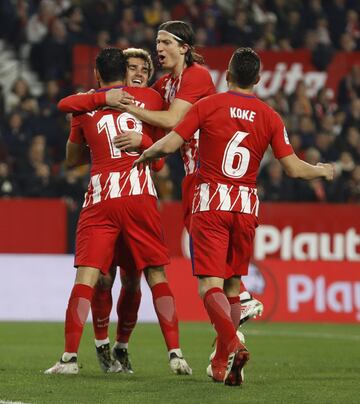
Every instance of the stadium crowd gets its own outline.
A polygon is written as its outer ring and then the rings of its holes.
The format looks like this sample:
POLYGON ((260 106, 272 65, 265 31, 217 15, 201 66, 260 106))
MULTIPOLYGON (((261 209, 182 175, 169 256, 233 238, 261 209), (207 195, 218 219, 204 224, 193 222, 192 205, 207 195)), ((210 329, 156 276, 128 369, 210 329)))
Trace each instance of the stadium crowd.
MULTIPOLYGON (((348 52, 360 50, 360 2, 355 0, 290 0, 193 0, 175 1, 100 0, 95 2, 87 0, 2 0, 0 7, 0 36, 8 47, 15 51, 19 58, 26 58, 44 84, 44 93, 36 97, 32 92, 32 85, 20 75, 6 94, 0 89, 0 197, 64 197, 74 209, 80 206, 88 181, 88 168, 65 169, 63 163, 70 118, 57 111, 57 102, 64 96, 79 90, 71 87, 73 45, 81 43, 96 45, 100 48, 113 44, 122 48, 133 46, 145 48, 155 54, 156 29, 164 21, 178 19, 190 22, 194 27, 198 46, 250 46, 257 50, 291 50, 305 48, 312 51, 314 65, 319 69, 325 69, 337 49, 348 52)), ((322 88, 314 98, 308 97, 304 82, 300 82, 292 95, 286 96, 282 90, 265 101, 280 113, 286 124, 290 140, 297 154, 311 164, 321 160, 334 162, 336 169, 336 179, 331 185, 317 179, 308 183, 286 177, 277 161, 269 158, 262 167, 259 178, 259 196, 264 201, 299 201, 360 202, 360 64, 356 66, 340 81, 336 99, 328 88, 322 88)), ((177 163, 169 162, 157 179, 158 190, 162 199, 178 199, 181 193, 173 179, 183 175, 177 163)))

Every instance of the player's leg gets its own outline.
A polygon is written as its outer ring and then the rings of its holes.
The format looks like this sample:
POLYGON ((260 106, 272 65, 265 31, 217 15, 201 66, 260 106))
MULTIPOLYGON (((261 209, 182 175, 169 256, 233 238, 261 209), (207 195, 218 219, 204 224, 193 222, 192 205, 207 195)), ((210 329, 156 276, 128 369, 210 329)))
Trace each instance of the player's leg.
POLYGON ((126 270, 122 268, 120 270, 121 284, 122 284, 119 297, 117 304, 117 312, 118 318, 116 340, 112 350, 113 357, 117 359, 121 364, 124 372, 129 373, 133 373, 133 370, 131 362, 129 358, 128 347, 129 340, 137 321, 139 308, 141 300, 141 290, 140 286, 141 282, 141 272, 135 270, 134 268, 135 264, 131 258, 127 265, 132 265, 133 270, 126 270))
POLYGON ((159 323, 168 351, 170 367, 175 374, 192 374, 192 371, 183 357, 179 342, 179 333, 178 318, 175 304, 175 300, 167 280, 164 267, 149 267, 145 269, 145 276, 152 293, 154 307, 158 318, 159 323))
MULTIPOLYGON (((253 240, 255 229, 257 225, 257 218, 252 215, 247 215, 243 214, 238 216, 239 222, 235 229, 234 243, 230 242, 228 260, 229 266, 234 268, 232 269, 243 276, 247 274, 253 247, 253 240)), ((262 315, 263 309, 263 304, 252 296, 246 289, 245 285, 241 282, 240 294, 241 314, 238 325, 241 325, 250 319, 262 315)), ((234 297, 234 294, 229 290, 228 296, 234 297)))
MULTIPOLYGON (((236 329, 232 321, 230 304, 224 292, 224 279, 229 277, 227 264, 228 247, 233 218, 230 212, 202 212, 193 215, 191 227, 191 238, 193 254, 193 273, 198 277, 199 287, 199 293, 203 300, 205 308, 217 334, 217 346, 216 353, 211 363, 212 376, 214 380, 227 382, 228 376, 234 362, 240 366, 240 371, 248 359, 248 353, 245 346, 241 343, 236 334, 236 329)), ((239 278, 237 284, 237 294, 239 294, 239 278)), ((242 380, 235 380, 235 384, 240 384, 242 380)))
POLYGON ((163 233, 160 216, 156 204, 156 199, 150 196, 142 195, 132 199, 127 216, 128 220, 124 229, 124 238, 131 253, 134 259, 136 268, 144 270, 147 281, 151 289, 154 305, 165 340, 169 351, 170 361, 170 365, 173 371, 178 374, 190 374, 191 370, 183 358, 179 345, 179 335, 178 322, 174 298, 167 281, 163 266, 169 263, 169 258, 168 251, 164 244, 163 233))
POLYGON ((107 211, 102 206, 94 205, 81 212, 78 224, 76 242, 75 266, 77 270, 75 282, 69 301, 66 313, 65 330, 65 351, 60 361, 53 367, 47 370, 45 373, 77 373, 77 364, 76 371, 71 371, 70 364, 76 363, 79 344, 85 322, 88 316, 95 287, 101 271, 106 274, 110 267, 113 259, 115 242, 119 233, 118 227, 109 220, 107 211))
POLYGON ((77 270, 75 282, 67 305, 65 324, 65 347, 64 352, 59 362, 44 372, 46 374, 74 374, 78 373, 77 358, 77 354, 84 326, 90 310, 91 302, 95 285, 98 279, 100 272, 98 268, 80 266, 77 270))
POLYGON ((231 317, 235 328, 239 327, 241 315, 241 310, 240 295, 239 297, 241 282, 240 277, 232 277, 225 280, 224 285, 224 292, 229 302, 231 311, 231 317))
POLYGON ((94 332, 95 336, 95 346, 97 358, 101 369, 106 373, 118 372, 122 370, 121 366, 117 360, 111 357, 110 342, 108 335, 108 330, 112 305, 112 292, 111 292, 116 272, 116 266, 112 264, 108 274, 101 274, 97 283, 94 289, 94 293, 91 305, 94 332))

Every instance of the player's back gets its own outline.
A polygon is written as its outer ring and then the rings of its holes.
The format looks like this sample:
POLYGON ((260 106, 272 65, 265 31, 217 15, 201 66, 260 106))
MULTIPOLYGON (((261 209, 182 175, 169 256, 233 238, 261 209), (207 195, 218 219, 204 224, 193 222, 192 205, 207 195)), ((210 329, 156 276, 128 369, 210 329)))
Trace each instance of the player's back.
MULTIPOLYGON (((91 178, 84 204, 84 206, 102 201, 109 198, 116 198, 122 196, 144 194, 157 195, 148 168, 139 170, 131 167, 139 154, 138 152, 129 152, 118 149, 113 143, 113 138, 126 131, 136 131, 153 137, 154 128, 137 119, 133 115, 112 109, 101 109, 73 117, 71 139, 78 139, 82 137, 91 150, 91 178)), ((155 110, 162 109, 162 100, 158 93, 150 88, 141 88, 123 87, 127 92, 135 97, 135 103, 140 107, 155 110)), ((98 91, 105 91, 108 89, 101 89, 98 91)))
MULTIPOLYGON (((128 131, 135 131, 153 137, 154 128, 126 112, 122 112, 109 108, 107 109, 100 109, 74 117, 78 126, 81 128, 81 132, 87 143, 91 151, 92 166, 91 171, 92 174, 103 172, 116 171, 122 172, 131 170, 133 162, 139 154, 136 152, 128 152, 122 151, 115 147, 113 143, 113 138, 122 133, 128 131)), ((136 88, 123 86, 123 89, 135 97, 135 104, 140 107, 152 110, 159 110, 162 106, 162 102, 161 98, 157 92, 149 88, 136 88)), ((108 88, 97 90, 105 92, 108 88)))
POLYGON ((276 158, 280 158, 293 153, 292 148, 288 140, 285 128, 281 119, 277 113, 254 95, 229 91, 228 92, 214 95, 198 102, 198 110, 202 128, 199 141, 200 157, 200 164, 199 175, 202 181, 239 186, 243 185, 252 187, 256 187, 256 179, 261 159, 270 144, 273 149, 276 158))
POLYGON ((258 200, 256 186, 256 178, 261 159, 269 144, 273 147, 274 153, 277 158, 281 158, 293 153, 292 148, 288 141, 284 126, 278 114, 265 104, 252 95, 229 91, 204 98, 194 105, 183 120, 175 129, 185 140, 189 139, 197 128, 200 128, 199 143, 199 166, 196 178, 196 190, 192 208, 193 212, 213 210, 239 211, 245 213, 253 213, 257 216, 258 206, 258 200))

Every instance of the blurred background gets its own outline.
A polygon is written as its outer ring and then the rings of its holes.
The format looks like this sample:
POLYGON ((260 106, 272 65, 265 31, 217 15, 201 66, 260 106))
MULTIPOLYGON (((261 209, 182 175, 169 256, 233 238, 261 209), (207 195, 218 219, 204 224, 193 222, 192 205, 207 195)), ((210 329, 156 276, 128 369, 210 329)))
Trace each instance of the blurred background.
MULTIPOLYGON (((257 95, 277 110, 285 121, 290 140, 298 156, 310 163, 334 162, 337 178, 331 183, 318 180, 307 182, 287 178, 270 152, 265 156, 258 179, 259 196, 263 202, 254 256, 253 277, 249 277, 253 290, 263 297, 273 311, 268 318, 297 320, 302 312, 304 319, 340 321, 360 321, 360 301, 359 265, 360 255, 360 2, 356 0, 193 0, 176 1, 98 0, 1 0, 0 8, 0 252, 4 254, 31 253, 61 254, 73 252, 75 228, 89 176, 88 166, 69 170, 64 167, 65 145, 68 137, 70 117, 57 111, 56 105, 61 98, 74 92, 85 91, 95 86, 92 74, 95 56, 99 49, 111 45, 122 48, 141 47, 149 50, 156 61, 155 44, 157 28, 164 20, 177 19, 191 22, 196 35, 197 51, 204 56, 218 90, 226 91, 225 72, 231 52, 238 46, 252 46, 263 57, 262 78, 256 89, 257 95), (266 278, 271 288, 265 292, 266 278)), ((167 240, 177 266, 188 268, 187 234, 183 231, 180 203, 183 172, 181 160, 175 155, 168 159, 165 167, 155 178, 160 199, 167 240)), ((9 263, 2 263, 1 270, 8 270, 9 263)), ((52 266, 50 258, 43 266, 52 266)))

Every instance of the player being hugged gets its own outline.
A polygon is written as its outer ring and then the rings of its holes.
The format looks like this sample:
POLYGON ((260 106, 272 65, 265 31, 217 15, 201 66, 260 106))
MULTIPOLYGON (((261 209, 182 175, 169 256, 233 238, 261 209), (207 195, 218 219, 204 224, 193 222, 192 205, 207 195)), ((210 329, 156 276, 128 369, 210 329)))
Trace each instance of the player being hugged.
POLYGON ((259 80, 260 58, 251 48, 238 48, 232 56, 227 72, 228 92, 213 95, 199 101, 192 107, 183 120, 174 130, 143 153, 135 163, 139 166, 152 160, 172 153, 190 139, 195 131, 200 129, 199 142, 199 167, 196 178, 196 192, 193 200, 192 217, 190 232, 193 251, 193 271, 199 282, 199 293, 203 300, 205 308, 217 333, 217 348, 208 371, 214 380, 230 385, 240 385, 243 380, 241 373, 242 369, 249 359, 249 352, 236 336, 236 331, 230 315, 230 304, 223 291, 228 287, 240 289, 240 278, 247 274, 248 266, 252 251, 259 206, 256 185, 256 179, 262 157, 269 145, 287 174, 291 177, 309 180, 316 178, 333 179, 333 167, 329 164, 310 165, 297 157, 290 144, 283 122, 277 113, 253 94, 253 87, 259 80))
MULTIPOLYGON (((170 263, 168 253, 164 244, 163 235, 159 213, 156 206, 156 191, 148 169, 131 168, 139 153, 132 151, 120 151, 113 143, 113 137, 132 128, 138 133, 151 134, 155 129, 127 113, 108 109, 102 109, 75 116, 72 121, 71 131, 67 147, 67 160, 70 165, 77 163, 87 144, 90 149, 92 162, 90 183, 80 216, 77 229, 75 263, 77 270, 75 282, 68 304, 65 323, 65 350, 59 362, 44 372, 48 374, 78 374, 77 353, 83 328, 89 312, 95 286, 101 273, 106 274, 111 266, 117 241, 120 236, 131 255, 137 270, 144 270, 146 275, 151 270, 155 274, 151 286, 153 294, 167 300, 168 305, 157 312, 163 330, 175 346, 173 350, 177 355, 178 373, 191 374, 191 370, 183 358, 178 345, 178 326, 173 297, 167 283, 163 265, 170 263)), ((97 56, 95 73, 101 88, 98 92, 98 97, 105 97, 109 88, 123 88, 127 65, 125 56, 121 50, 114 48, 105 48, 97 56)), ((127 88, 134 102, 141 106, 160 110, 163 101, 154 90, 141 88, 127 88)), ((121 365, 114 360, 112 371, 121 371, 121 365)))

